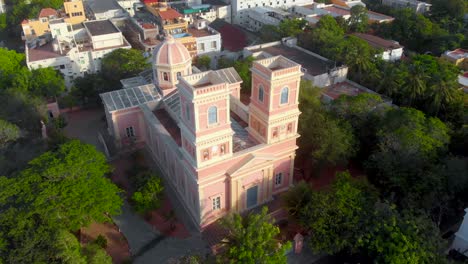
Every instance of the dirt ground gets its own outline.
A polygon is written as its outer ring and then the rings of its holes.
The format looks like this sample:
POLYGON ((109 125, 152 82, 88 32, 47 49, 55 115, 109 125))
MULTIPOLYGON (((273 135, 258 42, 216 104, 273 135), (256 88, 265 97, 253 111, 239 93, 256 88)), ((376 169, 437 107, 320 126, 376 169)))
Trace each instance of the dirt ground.
POLYGON ((85 244, 89 243, 93 241, 100 235, 104 236, 107 240, 107 244, 106 251, 112 258, 113 262, 117 264, 124 263, 130 258, 129 246, 124 236, 119 232, 118 227, 111 223, 94 223, 87 227, 81 229, 81 243, 85 244))

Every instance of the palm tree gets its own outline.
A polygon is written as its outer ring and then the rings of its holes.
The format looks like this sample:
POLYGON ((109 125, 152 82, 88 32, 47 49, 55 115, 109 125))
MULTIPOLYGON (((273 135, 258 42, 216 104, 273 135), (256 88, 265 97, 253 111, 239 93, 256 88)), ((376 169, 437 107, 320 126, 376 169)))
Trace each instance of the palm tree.
POLYGON ((426 80, 429 78, 425 72, 423 67, 419 65, 408 65, 408 75, 404 84, 404 95, 403 102, 409 106, 413 106, 414 101, 418 99, 423 95, 426 90, 427 86, 426 85, 426 80))
POLYGON ((445 80, 441 78, 437 77, 437 78, 434 82, 434 84, 430 86, 430 94, 428 109, 429 112, 437 116, 441 110, 445 110, 447 105, 455 100, 455 94, 456 90, 452 88, 454 88, 453 82, 445 80))

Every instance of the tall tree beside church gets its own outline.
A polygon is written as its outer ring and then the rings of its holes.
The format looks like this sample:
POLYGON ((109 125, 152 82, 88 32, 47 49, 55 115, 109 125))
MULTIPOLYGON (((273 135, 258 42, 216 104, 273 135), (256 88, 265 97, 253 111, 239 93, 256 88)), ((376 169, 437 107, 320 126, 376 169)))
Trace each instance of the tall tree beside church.
POLYGON ((110 81, 117 85, 121 79, 133 77, 139 73, 149 68, 150 66, 148 59, 144 57, 142 52, 138 50, 134 49, 118 49, 106 55, 102 60, 102 72, 105 79, 110 81))

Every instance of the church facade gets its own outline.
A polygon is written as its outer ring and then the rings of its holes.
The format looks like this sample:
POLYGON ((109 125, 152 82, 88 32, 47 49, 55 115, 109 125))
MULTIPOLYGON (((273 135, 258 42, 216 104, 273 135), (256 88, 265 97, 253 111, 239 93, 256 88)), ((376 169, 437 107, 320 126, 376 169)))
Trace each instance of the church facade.
POLYGON ((252 82, 250 101, 247 105, 240 100, 240 87, 242 80, 233 68, 193 73, 190 54, 184 46, 169 36, 154 51, 152 76, 151 81, 145 83, 142 76, 125 81, 123 89, 102 94, 108 125, 109 133, 113 136, 118 147, 123 148, 132 145, 146 148, 161 171, 166 181, 175 190, 191 221, 201 229, 229 212, 243 212, 271 201, 275 195, 285 191, 292 185, 298 123, 299 112, 298 103, 300 81, 302 74, 300 65, 282 56, 273 57, 254 61, 251 68, 252 82))

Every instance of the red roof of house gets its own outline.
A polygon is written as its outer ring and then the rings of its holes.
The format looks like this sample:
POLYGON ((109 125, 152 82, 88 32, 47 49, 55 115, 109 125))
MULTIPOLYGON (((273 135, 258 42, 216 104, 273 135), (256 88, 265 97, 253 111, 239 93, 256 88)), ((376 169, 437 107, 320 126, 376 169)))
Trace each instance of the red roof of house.
POLYGON ((43 17, 56 16, 57 16, 57 11, 51 8, 44 8, 40 10, 39 18, 43 17))
POLYGON ((159 11, 159 13, 160 17, 164 20, 169 20, 177 18, 181 18, 182 16, 181 14, 174 9, 170 8, 169 8, 165 11, 159 11))
POLYGON ((376 48, 391 49, 395 49, 402 48, 402 47, 398 42, 391 40, 387 40, 373 35, 361 33, 355 33, 351 34, 367 42, 372 46, 376 48))
POLYGON ((26 19, 25 19, 20 23, 23 24, 28 24, 29 21, 26 19))
POLYGON ((143 0, 143 3, 147 4, 148 3, 157 3, 160 1, 158 0, 143 0))

